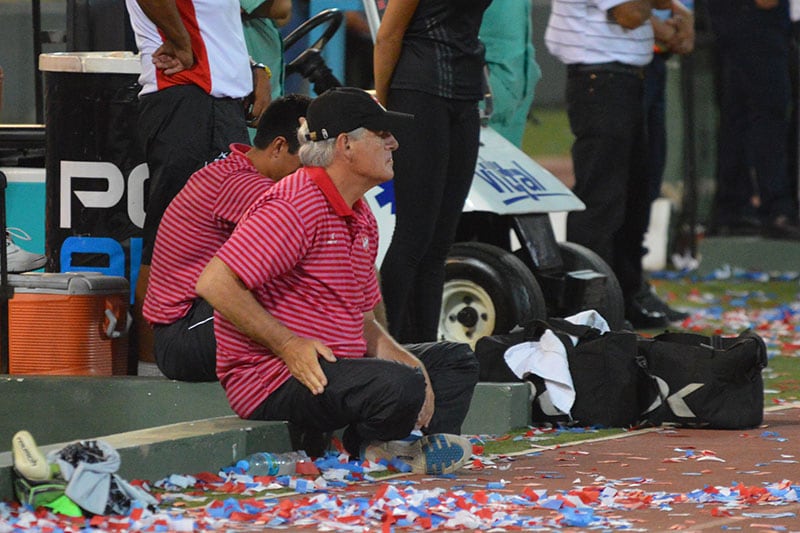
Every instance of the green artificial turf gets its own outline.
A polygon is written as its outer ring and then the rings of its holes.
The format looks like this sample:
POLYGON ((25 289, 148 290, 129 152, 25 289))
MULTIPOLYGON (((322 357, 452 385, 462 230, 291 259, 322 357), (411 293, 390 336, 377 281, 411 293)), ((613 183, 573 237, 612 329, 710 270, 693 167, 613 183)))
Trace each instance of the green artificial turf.
POLYGON ((560 107, 533 107, 522 141, 522 150, 533 158, 541 156, 558 156, 569 155, 574 138, 570 130, 565 109, 560 107))

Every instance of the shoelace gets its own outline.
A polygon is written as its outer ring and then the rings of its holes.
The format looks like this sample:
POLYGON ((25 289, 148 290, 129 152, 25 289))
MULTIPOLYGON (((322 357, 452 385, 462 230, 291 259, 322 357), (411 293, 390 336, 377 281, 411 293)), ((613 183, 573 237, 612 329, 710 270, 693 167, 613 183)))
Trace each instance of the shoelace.
POLYGON ((17 227, 6 227, 6 236, 7 244, 13 242, 12 236, 13 237, 19 240, 27 241, 31 241, 33 238, 22 229, 17 227))

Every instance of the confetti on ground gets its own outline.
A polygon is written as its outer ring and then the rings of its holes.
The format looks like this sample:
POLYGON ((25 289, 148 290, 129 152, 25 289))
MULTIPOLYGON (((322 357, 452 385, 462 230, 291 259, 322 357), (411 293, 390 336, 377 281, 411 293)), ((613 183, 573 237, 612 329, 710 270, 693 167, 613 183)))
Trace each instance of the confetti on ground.
MULTIPOLYGON (((548 531, 562 529, 647 531, 636 511, 647 510, 679 520, 670 530, 692 530, 699 510, 705 517, 736 521, 720 526, 720 530, 765 529, 781 532, 798 520, 796 510, 800 500, 800 479, 776 481, 778 473, 799 463, 791 453, 764 458, 761 464, 735 465, 736 458, 684 445, 669 447, 670 453, 651 458, 623 451, 591 457, 595 464, 622 467, 631 463, 651 470, 630 472, 630 477, 607 479, 588 467, 577 476, 569 468, 591 455, 586 451, 565 448, 552 450, 552 463, 519 462, 542 456, 542 441, 564 433, 597 434, 597 428, 531 428, 520 436, 474 436, 474 457, 469 467, 456 476, 418 479, 405 474, 401 465, 360 463, 334 454, 314 462, 320 472, 301 476, 253 477, 229 467, 217 473, 174 474, 145 487, 159 498, 159 507, 150 509, 135 505, 129 516, 64 517, 42 508, 36 510, 11 502, 0 502, 0 532, 92 533, 110 531, 184 532, 197 531, 248 531, 281 528, 352 532, 440 530, 548 531), (713 485, 702 483, 708 468, 725 468, 730 461, 732 474, 770 481, 713 485), (684 491, 652 490, 674 484, 656 474, 674 462, 695 471, 682 472, 684 491), (517 455, 487 455, 483 448, 492 441, 523 442, 531 448, 517 455), (746 468, 773 468, 775 472, 746 468)), ((735 335, 747 327, 756 330, 766 341, 770 356, 800 356, 800 297, 788 304, 764 305, 774 298, 763 290, 740 290, 732 283, 721 296, 705 290, 700 283, 689 291, 690 317, 680 325, 681 329, 735 335)), ((800 280, 799 273, 763 273, 723 267, 702 280, 688 272, 655 274, 654 279, 697 281, 738 280, 754 283, 800 280)), ((748 443, 774 443, 781 446, 789 439, 772 428, 761 428, 736 435, 748 443)), ((685 436, 679 431, 665 428, 660 435, 678 438, 685 436)))
MULTIPOLYGON (((580 479, 574 479, 572 489, 558 490, 520 485, 505 480, 476 483, 477 479, 470 480, 469 486, 424 488, 417 482, 402 478, 376 479, 376 475, 388 473, 385 467, 328 456, 315 462, 320 472, 316 478, 309 476, 252 477, 234 469, 224 469, 217 474, 173 475, 156 482, 152 490, 161 501, 157 510, 135 506, 128 517, 108 516, 74 519, 12 503, 0 503, 0 532, 33 531, 61 533, 107 531, 232 531, 259 528, 314 527, 328 531, 371 531, 376 529, 441 530, 466 529, 550 530, 568 527, 611 530, 632 530, 635 521, 629 513, 641 509, 673 511, 674 506, 683 504, 709 506, 712 517, 737 516, 770 520, 794 518, 795 512, 775 510, 778 506, 800 503, 800 484, 787 480, 759 485, 733 484, 727 487, 709 486, 687 492, 644 491, 640 486, 655 483, 652 479, 639 477, 614 480, 583 486, 580 479), (768 506, 770 510, 760 511, 758 506, 768 506), (194 506, 202 496, 204 503, 194 506)), ((675 448, 684 460, 699 460, 717 455, 712 451, 675 448)), ((585 456, 589 453, 576 450, 568 454, 585 456)), ((453 483, 464 482, 464 477, 454 476, 453 483)))

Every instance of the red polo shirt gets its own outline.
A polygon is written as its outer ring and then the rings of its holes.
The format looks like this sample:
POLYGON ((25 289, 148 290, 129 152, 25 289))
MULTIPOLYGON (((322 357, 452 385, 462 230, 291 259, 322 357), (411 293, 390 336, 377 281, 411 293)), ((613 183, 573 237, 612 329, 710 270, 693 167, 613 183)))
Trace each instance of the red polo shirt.
MULTIPOLYGON (((375 218, 365 201, 360 200, 350 209, 323 168, 311 167, 301 169, 280 181, 257 200, 244 216, 236 230, 216 255, 237 275, 265 309, 298 335, 321 340, 339 357, 362 357, 367 349, 363 335, 363 314, 378 305, 380 294, 375 269, 378 244, 378 230, 375 218)), ((221 316, 215 314, 215 331, 217 342, 217 372, 233 411, 245 418, 291 376, 286 365, 266 348, 252 341, 221 316)))
POLYGON ((236 224, 250 205, 274 184, 272 180, 260 174, 246 155, 251 147, 240 144, 232 144, 230 154, 225 158, 213 162, 194 173, 165 211, 156 236, 149 281, 143 308, 144 317, 152 324, 171 324, 186 315, 197 297, 195 286, 200 274, 216 252, 230 236, 236 224))

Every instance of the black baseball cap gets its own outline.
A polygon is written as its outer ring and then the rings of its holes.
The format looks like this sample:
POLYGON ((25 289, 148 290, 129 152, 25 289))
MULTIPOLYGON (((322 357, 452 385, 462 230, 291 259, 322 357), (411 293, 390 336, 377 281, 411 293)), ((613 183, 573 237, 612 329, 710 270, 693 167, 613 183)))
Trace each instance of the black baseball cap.
POLYGON ((309 132, 306 137, 309 141, 319 141, 336 138, 339 134, 344 133, 363 127, 373 131, 392 131, 412 120, 414 115, 386 110, 373 95, 362 89, 351 87, 336 87, 328 90, 314 99, 309 105, 306 116, 309 132))

